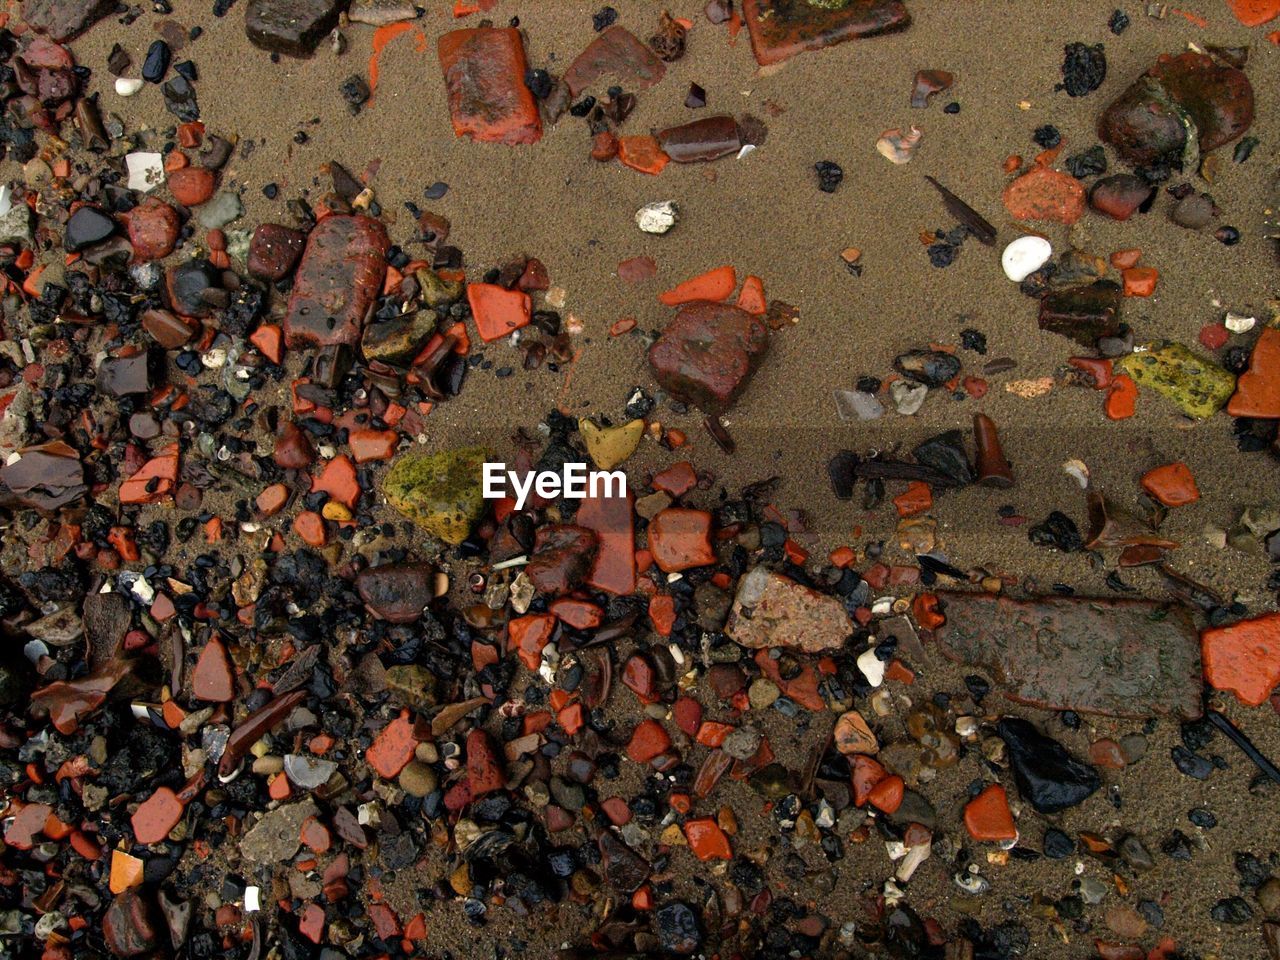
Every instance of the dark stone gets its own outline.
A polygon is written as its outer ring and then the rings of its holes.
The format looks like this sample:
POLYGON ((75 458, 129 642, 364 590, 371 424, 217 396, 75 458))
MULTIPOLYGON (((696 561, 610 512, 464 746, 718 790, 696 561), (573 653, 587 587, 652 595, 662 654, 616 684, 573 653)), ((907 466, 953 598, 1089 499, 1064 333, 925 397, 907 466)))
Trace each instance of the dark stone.
POLYGON ((163 40, 154 40, 149 47, 141 71, 142 77, 145 81, 155 84, 160 83, 164 78, 170 64, 171 52, 167 43, 163 40))
POLYGON ((356 589, 364 603, 377 616, 393 623, 412 623, 417 621, 426 607, 434 598, 435 567, 426 562, 408 562, 375 566, 360 572, 356 579, 356 589))
POLYGON ((1198 163, 1198 152, 1207 152, 1242 136, 1252 123, 1254 111, 1253 89, 1247 77, 1240 69, 1215 63, 1209 56, 1188 52, 1175 57, 1166 55, 1107 107, 1098 124, 1099 138, 1110 145, 1131 165, 1192 169, 1198 163), (1192 131, 1198 138, 1194 144, 1187 139, 1192 131))
POLYGON ((997 733, 1004 740, 1019 793, 1040 813, 1055 813, 1081 803, 1100 787, 1101 783, 1095 768, 1072 758, 1061 744, 1039 732, 1029 721, 1006 716, 997 723, 997 733))
POLYGON ((594 531, 578 526, 565 524, 542 526, 537 532, 534 553, 524 571, 537 591, 549 594, 563 594, 579 586, 590 572, 598 547, 598 538, 594 531))
POLYGON ((1098 144, 1087 150, 1067 158, 1064 165, 1067 171, 1073 176, 1080 179, 1105 173, 1107 169, 1107 160, 1104 148, 1098 144))
POLYGON ((1060 860, 1072 855, 1075 851, 1075 842, 1064 832, 1055 828, 1048 828, 1045 833, 1043 843, 1043 852, 1048 859, 1060 860))
POLYGON ((599 833, 598 844, 602 858, 602 868, 606 882, 621 893, 632 893, 648 880, 651 870, 650 863, 637 854, 618 836, 606 830, 599 833))
POLYGON ((689 905, 676 901, 665 905, 656 912, 654 920, 657 935, 664 951, 681 955, 693 954, 701 944, 702 936, 700 924, 697 915, 689 905))
POLYGON ((195 89, 187 78, 180 74, 163 83, 162 92, 166 109, 183 123, 195 122, 201 117, 195 89))
POLYGON ((102 934, 109 950, 117 957, 128 958, 150 953, 159 947, 158 929, 149 906, 136 889, 130 888, 121 893, 111 902, 102 918, 102 934))
POLYGON ((22 7, 22 19, 37 32, 48 35, 53 40, 62 42, 73 39, 116 8, 115 0, 24 0, 22 7))
POLYGON ((1253 911, 1249 903, 1239 896, 1232 896, 1217 901, 1211 909, 1210 913, 1212 918, 1219 923, 1238 925, 1246 923, 1253 918, 1253 911))
POLYGON ((322 220, 309 234, 284 319, 284 330, 288 346, 343 344, 352 347, 359 343, 364 322, 380 293, 386 268, 386 253, 390 243, 381 221, 365 216, 332 215, 322 220))
POLYGON ((1064 59, 1061 68, 1064 82, 1057 87, 1067 92, 1070 97, 1078 97, 1086 95, 1099 88, 1106 78, 1106 62, 1103 44, 1088 45, 1074 41, 1064 47, 1064 59))
POLYGON ((250 42, 264 50, 296 57, 310 57, 318 45, 336 26, 340 12, 347 5, 339 0, 250 0, 246 9, 245 29, 250 42))
POLYGON ((964 486, 974 482, 976 475, 968 457, 962 433, 958 430, 950 430, 926 440, 912 450, 912 455, 917 462, 924 464, 952 478, 957 486, 964 486))
POLYGON ((1067 337, 1092 348, 1100 338, 1117 336, 1121 328, 1120 314, 1123 292, 1119 285, 1110 280, 1098 280, 1090 284, 1046 293, 1041 299, 1038 322, 1040 329, 1067 337))
POLYGON ((819 189, 825 193, 834 193, 844 178, 844 173, 841 167, 833 161, 824 160, 815 163, 814 168, 818 176, 819 189))
POLYGON ((910 14, 902 0, 850 0, 842 5, 813 3, 808 0, 742 0, 742 18, 747 24, 755 57, 761 65, 781 62, 801 52, 817 50, 850 40, 905 30, 911 23, 910 14))
POLYGON ((130 357, 104 359, 99 367, 97 380, 100 389, 113 396, 123 396, 148 392, 152 387, 147 353, 143 352, 130 357))
POLYGON ((945 624, 934 633, 946 657, 969 666, 980 666, 993 676, 1008 699, 1045 708, 1143 718, 1155 714, 1194 718, 1201 715, 1201 677, 1199 636, 1191 617, 1183 608, 1129 599, 1053 598, 1026 601, 992 595, 943 593, 945 624))
POLYGON ((961 371, 961 361, 953 355, 944 351, 914 350, 897 356, 894 361, 894 368, 907 379, 933 387, 939 387, 958 376, 961 371))
POLYGON ((115 231, 116 222, 95 207, 84 205, 75 211, 67 221, 64 239, 64 248, 71 253, 80 251, 105 239, 115 231))
POLYGON ((655 378, 662 387, 681 401, 691 403, 708 413, 724 412, 745 388, 767 349, 769 330, 761 318, 729 304, 698 301, 684 306, 649 350, 648 359, 655 378))
POLYGON ((307 241, 306 233, 279 224, 265 223, 257 227, 251 240, 247 260, 247 269, 251 275, 265 281, 274 282, 281 280, 291 272, 301 257, 307 241))
POLYGON ((218 274, 207 260, 186 260, 168 269, 166 273, 166 290, 171 306, 177 313, 187 317, 202 318, 209 315, 212 306, 204 299, 204 291, 216 286, 218 282, 218 274))

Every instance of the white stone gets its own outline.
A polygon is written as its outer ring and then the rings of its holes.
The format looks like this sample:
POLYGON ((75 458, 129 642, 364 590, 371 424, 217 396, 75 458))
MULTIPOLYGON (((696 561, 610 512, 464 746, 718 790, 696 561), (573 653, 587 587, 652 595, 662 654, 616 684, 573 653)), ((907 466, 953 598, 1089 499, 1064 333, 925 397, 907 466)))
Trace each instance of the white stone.
POLYGON ((127 155, 125 159, 128 173, 127 189, 146 193, 165 182, 163 155, 152 152, 135 152, 127 155))
POLYGON ((879 687, 883 682, 886 668, 884 662, 877 657, 873 647, 860 654, 856 661, 858 667, 872 687, 879 687))
POLYGON ((1048 240, 1038 236, 1027 235, 1010 242, 1003 251, 1001 259, 1002 267, 1009 280, 1019 283, 1046 263, 1052 255, 1052 247, 1048 240))
POLYGON ((135 78, 117 77, 114 83, 116 93, 123 97, 129 97, 135 95, 142 89, 144 82, 141 78, 135 78))
POLYGON ((1249 316, 1245 316, 1229 312, 1225 317, 1224 324, 1232 333, 1245 333, 1252 329, 1256 323, 1256 318, 1249 316))
POLYGON ((662 235, 669 231, 679 219, 679 209, 674 201, 667 200, 650 203, 640 208, 635 215, 635 223, 645 233, 662 235))

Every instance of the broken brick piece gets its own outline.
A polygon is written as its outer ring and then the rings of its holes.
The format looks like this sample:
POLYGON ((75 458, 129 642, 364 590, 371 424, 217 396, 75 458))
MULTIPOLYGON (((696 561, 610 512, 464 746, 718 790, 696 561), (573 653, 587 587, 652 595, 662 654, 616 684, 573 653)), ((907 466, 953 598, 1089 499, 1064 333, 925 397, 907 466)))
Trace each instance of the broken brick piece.
POLYGON ((763 320, 735 306, 716 302, 696 301, 685 305, 649 349, 648 360, 655 379, 666 390, 678 399, 691 403, 707 413, 723 413, 746 387, 769 346, 768 328, 763 320))
POLYGON ((517 29, 483 27, 450 31, 439 37, 437 50, 446 85, 450 112, 455 135, 478 141, 514 145, 534 143, 541 138, 542 128, 537 103, 524 81, 527 63, 521 35, 517 29))
POLYGON ((633 496, 628 489, 626 497, 588 496, 581 501, 576 517, 577 525, 596 533, 598 547, 591 569, 584 582, 593 588, 620 596, 634 592, 636 580, 633 503, 633 496))
POLYGON ((354 347, 359 344, 364 323, 381 291, 386 270, 386 254, 390 244, 385 228, 380 221, 366 215, 334 215, 326 216, 309 233, 283 321, 286 342, 289 347, 342 345, 354 347))
POLYGON ((1206 629, 1201 633, 1201 648, 1205 678, 1212 688, 1233 692, 1241 702, 1255 707, 1265 702, 1280 681, 1280 613, 1273 612, 1225 626, 1206 629))
POLYGON ((1227 404, 1227 412, 1233 417, 1248 417, 1270 419, 1280 418, 1280 328, 1268 328, 1263 330, 1253 349, 1248 370, 1239 376, 1234 393, 1227 404))
POLYGON ((689 819, 684 826, 685 835, 691 851, 701 860, 732 860, 732 852, 728 837, 712 817, 689 819))
POLYGON ((716 558, 711 542, 712 515, 707 511, 682 508, 668 508, 658 513, 650 522, 648 530, 648 546, 658 567, 668 574, 714 563, 716 558))
POLYGON ((804 51, 814 51, 853 39, 871 37, 906 29, 911 23, 910 14, 902 0, 851 0, 845 3, 819 3, 808 0, 742 0, 742 14, 749 31, 753 52, 759 64, 766 65, 780 62, 804 51))
POLYGON ((139 806, 131 818, 131 822, 137 842, 141 844, 151 844, 163 841, 182 818, 184 806, 172 789, 160 786, 152 795, 139 806))
POLYGON ((197 661, 192 677, 192 692, 198 699, 211 702, 228 703, 234 699, 234 679, 226 649, 219 639, 213 638, 203 648, 197 661))
POLYGON ((471 798, 475 798, 506 787, 506 774, 498 751, 491 737, 483 730, 475 729, 468 734, 466 742, 466 753, 468 780, 471 798))
POLYGON ((549 614, 530 614, 512 619, 508 624, 508 646, 515 651, 524 665, 531 671, 537 671, 541 664, 541 651, 551 639, 556 629, 556 616, 549 614))
POLYGON ((395 779, 404 767, 412 760, 418 741, 413 732, 413 724, 408 710, 402 710, 398 717, 393 720, 381 730, 365 753, 366 760, 379 776, 387 780, 395 779))
POLYGON ((1009 808, 1005 788, 998 784, 990 784, 966 804, 964 811, 964 823, 971 837, 978 841, 992 841, 1015 840, 1019 835, 1009 808))
POLYGON ((644 719, 636 726, 626 747, 626 752, 629 758, 638 763, 647 763, 667 751, 671 744, 670 736, 659 722, 653 719, 644 719))
POLYGON ((1174 462, 1156 468, 1146 473, 1141 479, 1141 486, 1163 505, 1171 507, 1189 504, 1198 500, 1200 495, 1194 477, 1186 464, 1181 462, 1174 462))
POLYGON ((504 337, 528 324, 532 314, 530 295, 519 290, 508 290, 496 284, 474 283, 467 285, 467 295, 476 327, 482 339, 487 343, 504 337))
POLYGON ((628 86, 635 85, 642 89, 648 88, 663 78, 666 66, 647 46, 623 27, 616 24, 601 32, 570 65, 563 78, 573 97, 577 97, 587 88, 603 77, 615 78, 628 86))

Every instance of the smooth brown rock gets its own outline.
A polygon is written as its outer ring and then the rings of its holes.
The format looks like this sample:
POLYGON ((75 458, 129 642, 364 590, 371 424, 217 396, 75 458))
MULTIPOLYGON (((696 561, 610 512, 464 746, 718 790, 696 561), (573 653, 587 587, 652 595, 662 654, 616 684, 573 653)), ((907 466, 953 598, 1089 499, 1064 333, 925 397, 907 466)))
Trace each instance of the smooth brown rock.
POLYGON ((380 221, 365 216, 329 215, 309 233, 284 320, 286 342, 291 347, 314 345, 327 346, 338 344, 354 346, 359 343, 364 321, 380 293, 386 268, 386 253, 389 243, 385 228, 380 221))
POLYGON ((1048 598, 1024 601, 984 594, 940 593, 946 623, 934 632, 940 648, 951 660, 987 670, 1008 699, 1050 709, 1142 718, 1155 714, 1195 718, 1201 716, 1200 636, 1185 609, 1146 601, 1081 598, 1048 598))
POLYGON ((380 565, 361 571, 356 578, 356 590, 368 608, 377 616, 393 623, 411 623, 417 621, 426 607, 434 598, 435 567, 427 562, 407 562, 380 565))
POLYGON ((746 386, 768 347, 768 328, 762 319, 730 304, 696 301, 685 305, 650 348, 647 356, 656 380, 669 393, 710 413, 724 412, 746 386))

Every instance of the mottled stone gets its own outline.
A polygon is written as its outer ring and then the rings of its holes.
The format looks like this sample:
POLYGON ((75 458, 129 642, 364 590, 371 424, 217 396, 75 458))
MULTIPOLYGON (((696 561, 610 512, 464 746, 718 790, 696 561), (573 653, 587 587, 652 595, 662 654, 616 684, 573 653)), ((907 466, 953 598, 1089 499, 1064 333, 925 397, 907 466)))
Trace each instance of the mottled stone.
POLYGON ((1116 361, 1116 368, 1129 375, 1140 387, 1152 389, 1181 408, 1188 416, 1199 419, 1211 416, 1226 404, 1234 392, 1236 377, 1212 361, 1199 357, 1186 347, 1177 343, 1152 343, 1140 346, 1135 352, 1116 361))
POLYGON ((116 8, 115 0, 24 0, 22 7, 22 18, 36 31, 47 35, 55 41, 61 42, 73 39, 116 8))
POLYGON ((817 592, 795 581, 761 567, 756 567, 740 579, 725 630, 730 639, 748 648, 783 647, 799 649, 809 653, 842 648, 853 631, 853 626, 843 605, 838 599, 817 592))
POLYGON ((250 41, 261 49, 296 57, 310 57, 320 42, 337 26, 339 14, 345 4, 337 0, 250 0, 246 9, 245 30, 250 41))
POLYGON ((1170 714, 1193 719, 1201 714, 1201 677, 1199 636, 1185 609, 1146 601, 1079 598, 1048 598, 1024 601, 994 595, 942 593, 945 624, 934 632, 941 650, 952 660, 987 670, 1009 699, 1045 708, 1130 717, 1170 714))
POLYGON ((393 463, 382 483, 383 492, 392 506, 437 538, 454 545, 461 544, 483 512, 482 464, 494 458, 487 449, 478 446, 435 452, 411 451, 401 454, 393 463))
POLYGON ((655 378, 662 387, 677 398, 692 403, 706 412, 717 413, 727 409, 746 386, 768 347, 768 329, 762 319, 732 305, 702 301, 696 301, 685 306, 649 349, 648 359, 655 378))

